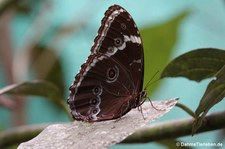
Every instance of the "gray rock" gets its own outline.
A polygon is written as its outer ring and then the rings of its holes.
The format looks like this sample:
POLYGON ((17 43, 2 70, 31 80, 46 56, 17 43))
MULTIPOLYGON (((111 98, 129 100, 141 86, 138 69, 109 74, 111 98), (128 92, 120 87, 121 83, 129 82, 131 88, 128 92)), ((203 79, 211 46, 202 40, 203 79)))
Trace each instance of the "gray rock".
POLYGON ((112 145, 120 142, 128 136, 149 123, 162 116, 173 108, 177 102, 177 98, 173 98, 175 99, 171 99, 164 101, 153 101, 154 108, 149 102, 145 102, 141 107, 132 110, 120 119, 100 122, 91 123, 87 123, 78 121, 74 121, 73 123, 59 124, 50 125, 45 129, 36 137, 29 141, 19 145, 18 149, 90 149, 104 149, 112 145))

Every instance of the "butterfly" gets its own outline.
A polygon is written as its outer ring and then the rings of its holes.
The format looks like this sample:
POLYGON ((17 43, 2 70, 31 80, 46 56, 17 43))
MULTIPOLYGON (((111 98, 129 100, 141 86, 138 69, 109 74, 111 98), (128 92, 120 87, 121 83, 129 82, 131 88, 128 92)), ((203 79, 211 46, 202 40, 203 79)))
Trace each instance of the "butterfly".
POLYGON ((142 100, 146 98, 147 93, 146 89, 142 89, 143 84, 144 66, 144 54, 142 42, 139 31, 132 17, 125 9, 118 5, 113 5, 106 11, 97 35, 94 40, 91 52, 84 64, 82 64, 79 72, 75 77, 73 84, 69 87, 70 93, 67 102, 71 110, 71 114, 75 120, 92 122, 116 119, 121 117, 131 110, 133 108, 139 107, 144 101, 142 100))

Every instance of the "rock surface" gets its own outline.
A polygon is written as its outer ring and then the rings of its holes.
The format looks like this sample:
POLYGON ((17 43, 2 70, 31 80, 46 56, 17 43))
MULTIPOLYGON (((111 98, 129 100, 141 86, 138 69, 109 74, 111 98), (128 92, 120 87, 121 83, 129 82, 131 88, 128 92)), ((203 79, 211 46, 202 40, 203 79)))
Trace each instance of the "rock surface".
POLYGON ((162 116, 173 108, 177 102, 177 98, 173 98, 175 99, 171 99, 163 101, 153 101, 154 109, 149 102, 146 102, 142 105, 143 117, 141 112, 137 108, 132 110, 127 114, 118 120, 113 120, 100 122, 90 123, 86 123, 78 121, 74 121, 73 123, 59 124, 50 125, 45 129, 36 137, 29 141, 21 144, 17 149, 90 149, 103 149, 107 148, 112 145, 120 142, 128 136, 149 123, 162 116))

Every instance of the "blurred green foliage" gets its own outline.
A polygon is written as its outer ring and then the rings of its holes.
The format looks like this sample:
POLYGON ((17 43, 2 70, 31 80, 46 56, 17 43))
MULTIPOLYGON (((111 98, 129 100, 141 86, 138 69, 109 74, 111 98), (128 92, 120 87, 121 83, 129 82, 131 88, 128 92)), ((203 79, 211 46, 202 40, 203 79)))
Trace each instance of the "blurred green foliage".
MULTIPOLYGON (((145 61, 144 66, 145 64, 144 71, 144 87, 158 71, 162 71, 166 64, 167 64, 172 53, 175 45, 178 38, 178 33, 179 25, 182 21, 187 15, 189 13, 185 12, 184 12, 179 15, 171 20, 168 21, 154 26, 148 27, 141 29, 141 34, 143 42, 144 47, 145 61)), ((147 88, 148 94, 149 95, 154 92, 154 91, 160 83, 156 83, 147 88)))

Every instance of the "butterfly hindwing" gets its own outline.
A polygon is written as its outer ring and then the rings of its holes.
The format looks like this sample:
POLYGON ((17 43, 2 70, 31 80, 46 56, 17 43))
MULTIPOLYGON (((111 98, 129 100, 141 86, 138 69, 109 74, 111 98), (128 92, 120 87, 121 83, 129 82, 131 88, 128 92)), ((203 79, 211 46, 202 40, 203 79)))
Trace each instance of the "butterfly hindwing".
POLYGON ((95 66, 90 68, 90 69, 82 80, 82 82, 77 89, 76 96, 74 101, 74 105, 76 110, 75 117, 82 115, 88 117, 86 118, 90 117, 94 120, 106 119, 110 119, 116 116, 120 115, 122 105, 127 103, 129 99, 123 100, 130 94, 129 92, 133 90, 135 86, 134 86, 133 82, 129 81, 125 78, 129 78, 129 74, 124 70, 116 62, 106 59, 95 62, 95 66))

